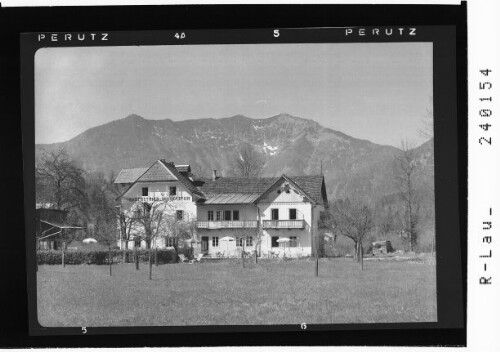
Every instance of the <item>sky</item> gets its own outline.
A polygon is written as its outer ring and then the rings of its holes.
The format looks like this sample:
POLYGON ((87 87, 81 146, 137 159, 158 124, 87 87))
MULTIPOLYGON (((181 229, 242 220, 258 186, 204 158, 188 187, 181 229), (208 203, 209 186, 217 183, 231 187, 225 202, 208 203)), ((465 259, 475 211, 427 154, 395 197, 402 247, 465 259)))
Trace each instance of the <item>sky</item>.
POLYGON ((330 43, 326 44, 262 44, 103 47, 45 48, 38 50, 35 57, 35 143, 50 143, 66 141, 90 128, 123 118, 133 113, 148 119, 167 119, 176 120, 229 117, 240 114, 253 118, 264 118, 283 113, 316 121, 322 125, 358 138, 381 144, 399 146, 403 138, 417 145, 426 141, 418 132, 425 126, 423 121, 432 111, 432 43, 330 43))

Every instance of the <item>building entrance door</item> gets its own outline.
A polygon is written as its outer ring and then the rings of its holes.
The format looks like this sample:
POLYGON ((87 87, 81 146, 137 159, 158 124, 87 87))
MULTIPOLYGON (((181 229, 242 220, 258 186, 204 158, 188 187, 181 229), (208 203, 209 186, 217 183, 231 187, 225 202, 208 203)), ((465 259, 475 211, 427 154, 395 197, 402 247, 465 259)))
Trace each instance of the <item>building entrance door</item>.
POLYGON ((202 236, 201 241, 201 251, 204 253, 208 252, 208 245, 209 237, 207 236, 202 236))

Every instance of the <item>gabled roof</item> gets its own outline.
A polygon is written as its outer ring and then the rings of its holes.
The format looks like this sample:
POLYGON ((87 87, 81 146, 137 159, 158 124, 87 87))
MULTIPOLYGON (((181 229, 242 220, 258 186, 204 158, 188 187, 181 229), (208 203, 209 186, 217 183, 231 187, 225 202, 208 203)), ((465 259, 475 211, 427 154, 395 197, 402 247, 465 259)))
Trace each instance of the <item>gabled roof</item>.
POLYGON ((179 172, 179 171, 173 163, 174 162, 167 162, 163 160, 158 160, 150 167, 137 178, 117 199, 121 198, 124 195, 132 188, 135 183, 142 182, 150 182, 173 181, 179 181, 185 188, 188 192, 196 198, 200 198, 204 199, 205 195, 195 186, 190 179, 179 172))
MULTIPOLYGON (((114 183, 121 184, 133 183, 150 168, 128 168, 126 169, 122 169, 119 173, 114 182, 114 183)), ((192 176, 191 169, 190 165, 175 165, 175 167, 178 171, 186 176, 192 176)))
POLYGON ((292 187, 298 190, 302 195, 302 196, 306 198, 313 203, 317 202, 295 182, 290 178, 287 176, 283 174, 280 178, 277 178, 276 182, 271 186, 263 193, 262 193, 256 201, 258 201, 268 195, 274 187, 283 182, 287 182, 292 185, 292 187))
MULTIPOLYGON (((189 165, 176 165, 172 162, 167 162, 164 160, 158 160, 149 168, 123 169, 118 176, 114 183, 158 182, 161 181, 178 181, 196 198, 203 200, 205 204, 220 204, 253 203, 283 178, 292 184, 308 198, 315 203, 322 205, 327 206, 327 199, 325 183, 323 175, 303 176, 289 176, 283 175, 279 177, 255 177, 251 178, 239 177, 220 177, 214 180, 210 178, 197 178, 192 181, 190 178, 191 173, 191 169, 189 165)), ((122 196, 133 186, 131 185, 122 195, 122 196)))
POLYGON ((296 176, 288 177, 292 180, 304 191, 313 199, 320 205, 327 206, 328 204, 326 189, 323 175, 310 175, 308 176, 296 176))
POLYGON ((194 195, 195 195, 200 198, 205 198, 205 197, 204 193, 197 188, 189 178, 185 176, 180 172, 179 171, 173 163, 166 162, 163 160, 159 160, 159 164, 160 163, 167 168, 170 172, 188 191, 194 195))
POLYGON ((114 183, 121 184, 133 183, 134 182, 145 172, 149 169, 147 168, 131 168, 129 169, 122 169, 116 178, 114 182, 114 183))
POLYGON ((204 178, 195 179, 195 183, 202 192, 207 195, 207 201, 211 198, 217 195, 246 194, 259 194, 259 196, 266 192, 283 177, 288 180, 293 182, 298 188, 315 202, 321 205, 327 205, 327 201, 326 190, 324 182, 324 178, 322 175, 306 176, 288 176, 284 175, 280 177, 243 178, 245 177, 222 177, 215 180, 204 178))
POLYGON ((177 171, 173 165, 162 160, 158 160, 140 176, 137 180, 137 182, 152 182, 173 181, 177 181, 177 177, 173 173, 170 167, 167 167, 167 165, 171 165, 173 170, 177 171))

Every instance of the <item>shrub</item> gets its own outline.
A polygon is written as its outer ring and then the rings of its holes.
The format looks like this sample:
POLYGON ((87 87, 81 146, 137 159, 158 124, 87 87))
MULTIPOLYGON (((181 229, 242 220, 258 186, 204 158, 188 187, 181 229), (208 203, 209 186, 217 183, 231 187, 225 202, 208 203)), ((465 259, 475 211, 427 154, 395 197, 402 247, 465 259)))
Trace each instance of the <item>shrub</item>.
MULTIPOLYGON (((108 264, 108 256, 109 254, 107 250, 87 251, 78 250, 76 251, 65 251, 65 264, 71 265, 90 264, 95 264, 99 265, 108 264)), ((39 265, 47 264, 50 265, 60 265, 62 262, 62 251, 49 250, 49 251, 42 250, 37 252, 37 261, 39 265)), ((173 249, 158 249, 157 252, 158 264, 175 263, 179 260, 173 249)), ((128 258, 127 262, 134 262, 133 250, 112 250, 111 253, 113 263, 122 263, 124 256, 128 258)), ((140 263, 147 263, 149 259, 148 250, 144 249, 139 249, 136 251, 140 263)), ((179 254, 184 254, 187 258, 191 258, 191 247, 179 248, 179 254)), ((155 252, 152 248, 152 260, 154 263, 155 257, 155 252)))
MULTIPOLYGON (((108 263, 108 251, 104 251, 65 251, 65 264, 71 265, 88 264, 96 264, 100 265, 108 263)), ((62 263, 62 251, 37 251, 37 260, 38 264, 42 264, 57 265, 62 263)), ((116 257, 120 256, 120 251, 112 251, 113 262, 117 262, 116 257)))

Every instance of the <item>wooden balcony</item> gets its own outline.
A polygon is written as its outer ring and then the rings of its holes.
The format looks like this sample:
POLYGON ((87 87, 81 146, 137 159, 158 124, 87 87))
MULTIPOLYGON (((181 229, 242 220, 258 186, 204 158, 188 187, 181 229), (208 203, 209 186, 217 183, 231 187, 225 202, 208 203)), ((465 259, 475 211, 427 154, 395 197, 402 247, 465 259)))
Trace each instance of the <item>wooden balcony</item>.
POLYGON ((238 220, 236 221, 197 221, 195 226, 199 229, 227 229, 248 228, 257 228, 257 221, 253 220, 238 220))
POLYGON ((282 229, 302 229, 306 226, 304 220, 264 220, 263 223, 263 228, 282 229))

